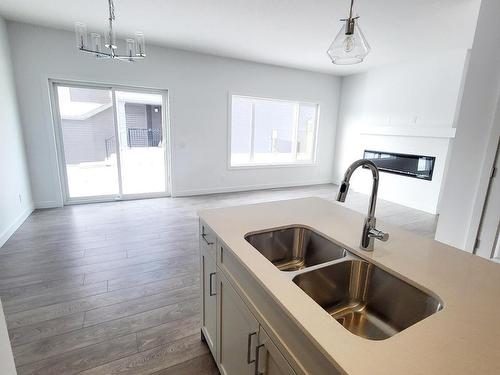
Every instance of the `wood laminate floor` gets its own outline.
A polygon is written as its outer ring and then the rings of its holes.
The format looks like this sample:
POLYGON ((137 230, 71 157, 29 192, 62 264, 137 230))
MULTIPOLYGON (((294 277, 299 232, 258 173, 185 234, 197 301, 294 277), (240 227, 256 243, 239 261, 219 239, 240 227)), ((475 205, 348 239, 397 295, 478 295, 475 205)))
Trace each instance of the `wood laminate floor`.
MULTIPOLYGON (((63 208, 35 211, 0 250, 0 292, 19 375, 36 374, 58 375, 77 374, 156 374, 219 374, 207 348, 200 340, 200 317, 197 210, 202 209, 311 196, 333 199, 337 189, 332 184, 308 187, 292 188, 180 198, 168 198, 69 206, 63 208)), ((434 236, 436 216, 380 200, 377 209, 377 217, 425 236, 434 236)), ((367 196, 351 192, 345 205, 365 213, 367 205, 367 196)))

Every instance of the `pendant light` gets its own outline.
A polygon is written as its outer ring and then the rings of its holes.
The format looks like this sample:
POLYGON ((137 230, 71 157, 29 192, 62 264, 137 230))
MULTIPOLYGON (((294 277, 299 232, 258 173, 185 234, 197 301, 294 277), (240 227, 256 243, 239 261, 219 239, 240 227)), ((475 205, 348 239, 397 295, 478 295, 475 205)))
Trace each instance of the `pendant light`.
POLYGON ((361 63, 369 53, 371 49, 362 32, 358 24, 359 16, 353 17, 353 12, 354 0, 351 1, 348 19, 341 19, 340 21, 344 23, 341 29, 330 46, 327 52, 334 64, 343 65, 348 65, 361 63))

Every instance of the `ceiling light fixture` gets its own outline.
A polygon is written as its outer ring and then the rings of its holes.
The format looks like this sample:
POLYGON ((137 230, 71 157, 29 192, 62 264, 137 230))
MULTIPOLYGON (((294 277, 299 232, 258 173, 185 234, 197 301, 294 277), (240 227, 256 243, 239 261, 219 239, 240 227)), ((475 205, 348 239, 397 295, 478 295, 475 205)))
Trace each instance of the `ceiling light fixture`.
POLYGON ((138 59, 142 59, 146 57, 145 50, 145 41, 143 33, 136 33, 134 38, 126 39, 126 55, 120 55, 116 53, 117 46, 115 33, 113 27, 113 21, 115 21, 115 10, 113 0, 108 0, 109 10, 109 22, 107 34, 105 36, 104 47, 102 42, 102 38, 100 34, 94 32, 90 33, 90 47, 88 44, 88 37, 86 25, 80 22, 75 23, 75 30, 77 47, 80 51, 96 55, 97 58, 105 58, 116 59, 126 61, 134 61, 138 59))
POLYGON ((353 12, 354 0, 351 0, 349 15, 348 19, 340 19, 344 24, 332 43, 327 52, 334 64, 343 65, 348 65, 361 63, 369 53, 371 49, 362 32, 358 24, 359 16, 353 17, 353 12))

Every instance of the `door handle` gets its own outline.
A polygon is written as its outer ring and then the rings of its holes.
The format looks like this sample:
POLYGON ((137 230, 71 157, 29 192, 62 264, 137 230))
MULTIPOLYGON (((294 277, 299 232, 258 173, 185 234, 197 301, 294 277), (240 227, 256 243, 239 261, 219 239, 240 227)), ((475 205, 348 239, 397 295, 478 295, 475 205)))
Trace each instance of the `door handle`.
POLYGON ((216 272, 214 272, 209 274, 209 295, 211 296, 215 296, 216 294, 216 292, 212 292, 213 288, 213 281, 212 283, 213 278, 212 277, 216 275, 216 272))
POLYGON ((264 347, 265 345, 263 344, 261 344, 257 346, 255 352, 255 370, 254 374, 257 375, 264 375, 264 373, 259 371, 260 353, 260 348, 264 347))
POLYGON ((247 351, 247 364, 250 364, 255 362, 255 358, 254 360, 251 360, 251 348, 252 336, 256 335, 257 333, 258 332, 248 333, 247 351))

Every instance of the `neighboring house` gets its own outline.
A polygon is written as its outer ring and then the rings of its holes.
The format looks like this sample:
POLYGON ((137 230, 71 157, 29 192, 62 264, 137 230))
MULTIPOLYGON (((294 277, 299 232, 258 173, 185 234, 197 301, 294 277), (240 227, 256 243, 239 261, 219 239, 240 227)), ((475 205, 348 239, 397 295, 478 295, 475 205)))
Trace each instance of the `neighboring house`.
POLYGON ((105 161, 106 157, 106 140, 114 138, 115 134, 112 109, 109 107, 84 120, 74 120, 62 119, 62 123, 66 164, 77 164, 87 162, 105 161))
MULTIPOLYGON (((68 98, 73 103, 88 104, 87 108, 72 109, 71 113, 63 113, 61 122, 63 133, 66 160, 66 164, 75 164, 93 162, 103 162, 117 152, 112 108, 108 97, 86 98, 82 96, 81 90, 74 88, 70 88, 68 98)), ((162 119, 161 106, 138 103, 118 102, 118 124, 126 124, 123 134, 123 143, 130 147, 158 147, 162 141, 162 119)))

